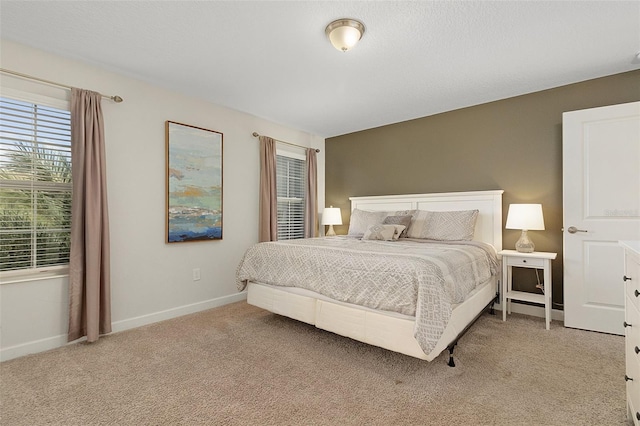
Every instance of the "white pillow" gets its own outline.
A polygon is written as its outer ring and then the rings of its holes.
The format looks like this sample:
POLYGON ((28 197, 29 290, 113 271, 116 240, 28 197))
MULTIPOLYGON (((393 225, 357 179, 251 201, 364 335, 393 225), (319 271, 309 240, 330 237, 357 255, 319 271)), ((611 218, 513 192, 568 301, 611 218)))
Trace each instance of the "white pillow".
POLYGON ((405 227, 401 225, 390 225, 376 224, 368 228, 364 235, 362 239, 365 240, 379 240, 390 241, 398 238, 403 229, 397 229, 405 227))
POLYGON ((348 233, 349 236, 362 236, 372 225, 381 224, 384 219, 387 215, 387 213, 382 211, 372 212, 358 209, 354 209, 351 214, 348 233))
POLYGON ((447 241, 469 241, 473 239, 475 229, 475 225, 479 211, 477 210, 466 210, 462 211, 418 211, 407 233, 407 238, 414 238, 447 241))

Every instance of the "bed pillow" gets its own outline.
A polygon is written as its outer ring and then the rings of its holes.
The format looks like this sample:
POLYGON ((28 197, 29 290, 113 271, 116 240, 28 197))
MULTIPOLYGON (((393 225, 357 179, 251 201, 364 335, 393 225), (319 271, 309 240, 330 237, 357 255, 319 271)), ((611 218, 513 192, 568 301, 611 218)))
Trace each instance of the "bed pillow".
POLYGON ((465 210, 463 211, 443 211, 439 212, 431 211, 418 211, 407 233, 407 237, 412 238, 426 239, 444 241, 469 241, 473 239, 477 217, 479 212, 478 210, 465 210))
POLYGON ((348 233, 349 236, 358 236, 362 237, 371 226, 382 223, 387 214, 386 212, 376 211, 376 212, 354 209, 351 214, 348 233))
POLYGON ((409 214, 407 215, 400 215, 388 216, 383 220, 382 224, 387 224, 400 225, 405 226, 398 238, 402 238, 406 237, 408 229, 411 223, 413 216, 409 214))
POLYGON ((399 238, 400 231, 401 233, 403 226, 399 225, 389 225, 377 224, 369 227, 365 233, 362 239, 365 240, 380 240, 389 241, 397 239, 396 234, 399 238))

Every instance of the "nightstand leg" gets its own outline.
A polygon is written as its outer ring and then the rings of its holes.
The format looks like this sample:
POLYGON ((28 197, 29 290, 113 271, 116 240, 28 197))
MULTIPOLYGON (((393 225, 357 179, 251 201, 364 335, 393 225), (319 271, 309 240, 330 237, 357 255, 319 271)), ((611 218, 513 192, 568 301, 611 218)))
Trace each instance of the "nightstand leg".
POLYGON ((546 329, 548 330, 550 329, 551 315, 552 293, 552 286, 550 261, 546 261, 545 264, 544 273, 545 311, 545 315, 546 329))
MULTIPOLYGON (((512 285, 512 266, 508 266, 507 269, 507 292, 511 292, 513 290, 512 285)), ((508 299, 507 302, 506 306, 507 312, 510 316, 511 312, 511 299, 508 299)))
POLYGON ((507 309, 507 300, 506 298, 507 288, 508 275, 506 263, 503 259, 502 287, 501 298, 503 321, 506 321, 507 309))

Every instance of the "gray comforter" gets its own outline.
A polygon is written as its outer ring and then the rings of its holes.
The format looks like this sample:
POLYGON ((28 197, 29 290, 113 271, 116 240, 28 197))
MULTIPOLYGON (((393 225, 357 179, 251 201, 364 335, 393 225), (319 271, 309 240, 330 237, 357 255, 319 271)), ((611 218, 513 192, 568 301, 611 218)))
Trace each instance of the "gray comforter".
POLYGON ((333 299, 379 310, 395 312, 416 317, 414 336, 426 354, 430 353, 445 329, 452 312, 452 305, 462 302, 477 285, 484 282, 496 273, 498 263, 494 248, 487 244, 476 242, 438 242, 404 239, 393 241, 369 241, 345 237, 331 237, 282 241, 256 244, 247 250, 237 270, 237 287, 242 292, 249 280, 278 286, 297 287, 311 290, 333 299))

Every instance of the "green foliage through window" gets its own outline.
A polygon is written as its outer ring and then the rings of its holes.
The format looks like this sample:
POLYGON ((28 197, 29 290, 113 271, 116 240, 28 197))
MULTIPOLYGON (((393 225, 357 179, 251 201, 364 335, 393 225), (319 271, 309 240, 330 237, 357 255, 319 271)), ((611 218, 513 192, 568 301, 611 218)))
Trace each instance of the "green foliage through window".
POLYGON ((67 264, 69 259, 71 216, 71 168, 70 115, 68 111, 0 97, 0 271, 33 269, 47 266, 67 264))

